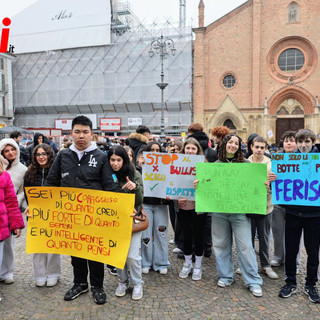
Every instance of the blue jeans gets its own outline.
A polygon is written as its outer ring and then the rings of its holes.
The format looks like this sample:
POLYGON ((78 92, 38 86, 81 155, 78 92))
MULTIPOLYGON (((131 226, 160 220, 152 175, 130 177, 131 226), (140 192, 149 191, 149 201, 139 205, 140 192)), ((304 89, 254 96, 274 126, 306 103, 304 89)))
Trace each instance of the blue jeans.
POLYGON ((142 231, 142 243, 141 247, 142 259, 142 268, 151 267, 156 271, 159 271, 160 269, 167 268, 170 264, 168 260, 168 205, 157 205, 143 204, 146 213, 149 221, 149 226, 147 230, 142 231))
POLYGON ((246 286, 251 288, 262 285, 262 279, 258 273, 258 269, 256 257, 251 240, 251 225, 250 221, 245 214, 235 214, 213 213, 212 216, 212 235, 213 247, 216 258, 216 266, 219 278, 227 285, 231 285, 234 280, 234 264, 232 255, 233 233, 235 239, 237 251, 238 264, 242 272, 242 275, 246 286))
POLYGON ((118 279, 120 283, 124 283, 128 284, 129 280, 128 271, 130 271, 130 278, 132 285, 138 285, 142 283, 141 259, 141 257, 139 252, 141 244, 141 232, 135 232, 137 233, 132 233, 130 245, 128 254, 124 269, 117 269, 118 279))

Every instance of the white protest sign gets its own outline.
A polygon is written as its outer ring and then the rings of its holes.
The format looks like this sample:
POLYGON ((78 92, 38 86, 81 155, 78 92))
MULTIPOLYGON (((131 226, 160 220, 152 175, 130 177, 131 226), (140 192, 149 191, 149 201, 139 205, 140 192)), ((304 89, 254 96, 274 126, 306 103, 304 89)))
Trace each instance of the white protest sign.
POLYGON ((193 186, 193 183, 196 178, 196 163, 200 162, 204 162, 204 155, 191 155, 171 153, 162 153, 144 152, 143 155, 145 159, 145 163, 142 168, 142 173, 144 188, 144 196, 160 198, 166 198, 167 196, 172 199, 182 199, 195 200, 195 190, 193 186))

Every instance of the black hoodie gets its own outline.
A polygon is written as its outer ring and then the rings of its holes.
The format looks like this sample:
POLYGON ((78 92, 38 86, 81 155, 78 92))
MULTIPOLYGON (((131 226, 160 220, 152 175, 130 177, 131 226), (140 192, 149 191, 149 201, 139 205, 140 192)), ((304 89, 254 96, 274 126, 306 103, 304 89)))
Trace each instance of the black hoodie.
POLYGON ((198 131, 188 136, 188 138, 193 138, 197 140, 202 148, 204 154, 207 161, 210 162, 215 162, 217 159, 217 153, 215 150, 208 146, 209 139, 205 132, 201 132, 203 131, 198 131))
POLYGON ((39 144, 38 141, 38 139, 41 135, 43 139, 42 143, 45 143, 45 137, 42 133, 36 132, 34 135, 33 143, 29 145, 28 150, 27 148, 30 157, 30 161, 31 163, 33 149, 39 144))

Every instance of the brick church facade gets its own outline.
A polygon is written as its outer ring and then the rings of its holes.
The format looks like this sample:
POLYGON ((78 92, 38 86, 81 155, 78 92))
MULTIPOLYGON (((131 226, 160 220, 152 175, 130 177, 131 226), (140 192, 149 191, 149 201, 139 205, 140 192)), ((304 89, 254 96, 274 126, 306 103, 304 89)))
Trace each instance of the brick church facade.
POLYGON ((194 44, 194 121, 202 123, 206 132, 219 125, 227 125, 246 140, 249 134, 255 132, 265 137, 270 142, 278 142, 283 132, 288 129, 295 130, 302 128, 310 128, 320 137, 318 96, 320 92, 320 67, 318 61, 320 49, 320 0, 249 0, 216 21, 205 27, 204 22, 205 8, 203 0, 199 4, 199 27, 193 29, 196 36, 194 44))

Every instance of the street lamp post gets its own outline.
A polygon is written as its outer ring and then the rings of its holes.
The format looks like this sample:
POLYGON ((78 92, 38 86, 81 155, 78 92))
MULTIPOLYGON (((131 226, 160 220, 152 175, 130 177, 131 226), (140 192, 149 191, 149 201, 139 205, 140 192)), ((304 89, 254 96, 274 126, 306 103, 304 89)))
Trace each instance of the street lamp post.
POLYGON ((161 141, 164 141, 165 137, 164 111, 164 90, 168 85, 169 84, 164 82, 164 59, 166 59, 169 54, 175 55, 176 49, 174 48, 174 44, 173 40, 169 38, 164 38, 162 34, 160 38, 154 39, 151 43, 149 53, 150 57, 151 57, 155 54, 159 54, 161 62, 161 72, 160 74, 161 78, 161 82, 156 84, 161 90, 161 133, 160 135, 161 141))

